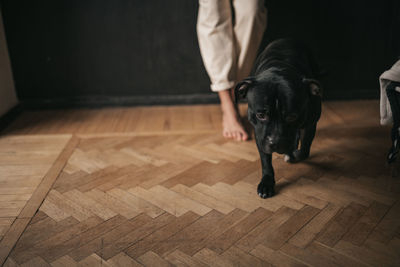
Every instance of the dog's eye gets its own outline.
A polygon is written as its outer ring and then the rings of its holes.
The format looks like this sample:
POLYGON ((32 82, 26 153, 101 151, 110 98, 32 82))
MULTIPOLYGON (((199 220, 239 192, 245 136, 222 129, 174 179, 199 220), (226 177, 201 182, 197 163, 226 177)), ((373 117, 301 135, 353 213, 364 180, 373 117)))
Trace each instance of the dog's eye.
POLYGON ((268 116, 264 113, 256 113, 256 116, 258 120, 262 121, 266 121, 268 120, 268 116))
POLYGON ((289 122, 294 122, 297 118, 298 116, 297 115, 293 113, 294 114, 290 114, 286 117, 286 121, 289 122))

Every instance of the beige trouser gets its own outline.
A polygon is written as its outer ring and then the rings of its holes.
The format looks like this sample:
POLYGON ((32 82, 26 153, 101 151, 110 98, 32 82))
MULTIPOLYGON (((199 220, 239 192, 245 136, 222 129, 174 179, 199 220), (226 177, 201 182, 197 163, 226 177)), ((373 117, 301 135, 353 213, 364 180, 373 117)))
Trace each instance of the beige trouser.
POLYGON ((256 55, 266 27, 267 17, 267 12, 264 4, 264 0, 199 0, 199 9, 197 25, 197 31, 200 50, 204 64, 211 81, 211 91, 217 91, 226 90, 232 88, 236 82, 241 80, 250 74, 256 55), (233 25, 232 6, 235 13, 235 21, 233 25))

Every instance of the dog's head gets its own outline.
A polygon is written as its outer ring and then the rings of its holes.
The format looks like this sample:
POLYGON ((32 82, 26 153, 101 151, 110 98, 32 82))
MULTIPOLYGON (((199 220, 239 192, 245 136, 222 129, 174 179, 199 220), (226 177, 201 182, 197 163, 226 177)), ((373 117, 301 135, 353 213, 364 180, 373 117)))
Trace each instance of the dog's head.
POLYGON ((308 116, 310 101, 311 97, 320 95, 321 86, 319 82, 315 80, 303 77, 293 70, 287 69, 271 68, 253 77, 249 77, 237 84, 235 91, 236 101, 247 97, 248 105, 248 119, 255 129, 255 134, 261 148, 266 153, 278 152, 279 153, 289 153, 293 151, 295 147, 295 141, 298 130, 305 122, 308 116))

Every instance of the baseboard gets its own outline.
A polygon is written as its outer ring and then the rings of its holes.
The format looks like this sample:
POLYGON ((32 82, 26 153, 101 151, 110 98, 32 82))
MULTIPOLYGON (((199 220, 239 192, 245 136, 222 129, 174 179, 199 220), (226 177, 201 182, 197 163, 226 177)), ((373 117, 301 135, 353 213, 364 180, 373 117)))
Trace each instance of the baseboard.
POLYGON ((380 92, 378 87, 377 90, 361 90, 341 91, 331 91, 323 93, 323 100, 326 101, 351 100, 360 100, 375 99, 379 99, 380 95, 380 92))
POLYGON ((0 116, 0 133, 13 121, 14 121, 19 114, 21 114, 21 113, 23 109, 21 104, 18 104, 12 108, 6 113, 4 115, 0 116))
MULTIPOLYGON (((212 104, 219 103, 218 95, 215 93, 210 93, 208 94, 173 95, 130 96, 87 96, 71 97, 57 98, 23 99, 22 102, 24 109, 48 109, 71 108, 91 108, 119 106, 138 106, 161 105, 181 105, 204 104, 212 104)), ((373 91, 360 91, 354 90, 352 91, 340 92, 334 91, 326 92, 323 96, 323 101, 350 100, 373 99, 379 99, 379 92, 373 91)))
POLYGON ((140 96, 84 96, 76 97, 32 99, 24 99, 22 100, 24 108, 31 109, 44 109, 63 108, 86 107, 94 107, 92 108, 110 106, 137 106, 160 105, 179 105, 202 104, 210 104, 219 102, 218 95, 214 93, 208 94, 175 95, 162 95, 140 96))

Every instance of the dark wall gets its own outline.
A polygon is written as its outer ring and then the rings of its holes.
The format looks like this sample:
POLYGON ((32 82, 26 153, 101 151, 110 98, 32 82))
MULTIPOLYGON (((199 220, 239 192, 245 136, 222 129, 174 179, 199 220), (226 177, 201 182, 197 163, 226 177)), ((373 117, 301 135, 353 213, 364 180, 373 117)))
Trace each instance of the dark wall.
POLYGON ((324 95, 325 99, 344 99, 379 98, 379 85, 378 78, 383 71, 391 67, 400 55, 400 0, 348 0, 325 1, 312 0, 300 1, 279 0, 269 2, 269 27, 266 33, 267 41, 281 37, 290 36, 303 40, 312 48, 320 64, 327 72, 327 76, 323 79, 325 90, 324 95))
MULTIPOLYGON (((196 0, 153 0, 149 1, 129 0, 42 0, 36 1, 2 0, 1 5, 18 96, 23 101, 42 103, 48 100, 86 101, 112 98, 118 102, 163 102, 162 99, 195 102, 210 98, 209 81, 200 57, 195 28, 198 4, 196 0)), ((346 99, 378 97, 378 76, 393 63, 399 54, 400 1, 396 0, 344 0, 330 1, 306 0, 302 1, 276 0, 267 2, 269 17, 264 43, 280 37, 293 37, 303 40, 314 50, 321 65, 329 73, 324 79, 326 99, 346 99)))

